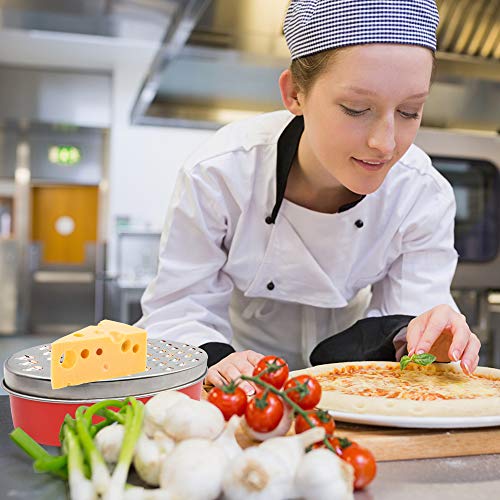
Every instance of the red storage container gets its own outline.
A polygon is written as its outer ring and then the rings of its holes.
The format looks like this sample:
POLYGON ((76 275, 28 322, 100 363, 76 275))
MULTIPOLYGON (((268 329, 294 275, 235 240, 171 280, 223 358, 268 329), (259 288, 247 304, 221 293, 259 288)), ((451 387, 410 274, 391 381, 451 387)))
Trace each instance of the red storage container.
POLYGON ((5 362, 3 388, 9 395, 12 418, 14 427, 20 427, 38 442, 45 445, 59 446, 59 430, 66 414, 74 415, 77 408, 82 405, 89 406, 99 401, 110 399, 124 399, 129 396, 133 396, 145 403, 156 394, 165 390, 177 390, 185 393, 194 399, 200 399, 203 381, 207 370, 207 354, 197 347, 165 340, 152 339, 148 341, 147 367, 145 372, 124 377, 53 390, 50 381, 50 345, 40 345, 14 354, 5 362))

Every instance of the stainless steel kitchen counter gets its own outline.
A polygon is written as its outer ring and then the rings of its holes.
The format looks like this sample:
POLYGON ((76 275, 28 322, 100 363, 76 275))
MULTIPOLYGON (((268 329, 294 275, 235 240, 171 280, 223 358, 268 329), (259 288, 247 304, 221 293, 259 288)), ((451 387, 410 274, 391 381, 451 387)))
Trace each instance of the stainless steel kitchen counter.
POLYGON ((364 492, 360 492, 355 495, 356 500, 403 500, 407 499, 416 500, 493 500, 500 497, 500 454, 474 456, 383 462, 378 464, 378 474, 371 486, 364 492))
MULTIPOLYGON (((355 500, 417 500, 421 498, 427 500, 493 500, 500 496, 500 454, 493 455, 384 462, 378 464, 378 473, 376 478, 366 491, 356 493, 355 500)), ((8 435, 12 428, 8 398, 0 395, 0 500, 22 499, 45 500, 66 499, 66 489, 64 483, 47 475, 33 473, 31 460, 9 440, 8 435)))

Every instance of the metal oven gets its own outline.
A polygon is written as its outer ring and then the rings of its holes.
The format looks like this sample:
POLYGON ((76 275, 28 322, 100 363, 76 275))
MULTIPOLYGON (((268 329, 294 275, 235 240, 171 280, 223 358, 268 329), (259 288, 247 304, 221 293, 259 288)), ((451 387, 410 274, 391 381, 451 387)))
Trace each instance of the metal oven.
POLYGON ((454 190, 457 206, 455 225, 455 245, 459 255, 459 261, 452 287, 454 298, 475 332, 479 335, 484 347, 481 352, 481 363, 500 367, 500 316, 496 302, 500 288, 500 139, 497 134, 468 131, 456 131, 422 128, 417 137, 416 144, 429 154, 435 167, 447 178, 454 190))

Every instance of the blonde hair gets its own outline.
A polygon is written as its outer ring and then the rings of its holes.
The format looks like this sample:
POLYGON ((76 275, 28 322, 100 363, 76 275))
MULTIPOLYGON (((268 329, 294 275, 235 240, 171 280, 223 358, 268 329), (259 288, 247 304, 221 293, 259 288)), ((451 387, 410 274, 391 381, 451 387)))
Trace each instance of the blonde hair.
MULTIPOLYGON (((317 79, 323 74, 343 50, 350 47, 342 47, 316 53, 312 55, 302 57, 292 60, 289 68, 294 82, 298 89, 307 95, 317 79)), ((431 76, 431 85, 434 80, 436 69, 436 60, 435 53, 431 51, 433 60, 433 64, 431 76)))

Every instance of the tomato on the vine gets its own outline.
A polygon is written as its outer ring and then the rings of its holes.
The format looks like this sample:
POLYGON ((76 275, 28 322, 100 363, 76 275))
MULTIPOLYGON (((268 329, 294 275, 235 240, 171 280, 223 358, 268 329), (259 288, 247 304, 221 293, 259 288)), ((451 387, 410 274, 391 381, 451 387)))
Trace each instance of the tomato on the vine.
POLYGON ((280 422, 284 412, 284 405, 280 397, 273 393, 265 393, 255 397, 248 402, 245 413, 245 418, 248 425, 254 430, 258 432, 268 432, 276 428, 280 422))
POLYGON ((276 356, 265 356, 258 362, 253 371, 253 377, 261 374, 259 378, 263 381, 273 385, 276 389, 281 389, 288 378, 289 370, 288 366, 285 360, 276 356))
POLYGON ((354 444, 357 446, 357 443, 354 443, 347 438, 343 437, 329 437, 328 441, 331 447, 334 449, 338 456, 342 457, 344 449, 354 444))
POLYGON ((244 414, 247 404, 247 397, 245 392, 232 381, 230 384, 219 387, 215 387, 210 389, 207 400, 221 410, 226 421, 230 419, 234 415, 242 416, 244 414))
MULTIPOLYGON (((323 410, 311 410, 306 412, 307 416, 314 426, 321 427, 325 427, 326 435, 328 436, 333 434, 335 430, 335 424, 334 420, 331 415, 327 412, 323 410)), ((295 431, 297 435, 311 428, 305 419, 301 414, 298 414, 295 419, 295 431)))
POLYGON ((319 383, 315 378, 308 375, 299 375, 292 378, 287 381, 284 387, 288 397, 302 408, 302 409, 307 410, 313 409, 319 402, 321 398, 321 387, 319 383))
POLYGON ((376 461, 372 453, 367 449, 358 445, 357 443, 353 443, 342 449, 341 458, 354 467, 354 488, 357 490, 362 489, 368 485, 375 477, 377 468, 376 465, 376 461))
MULTIPOLYGON (((335 453, 340 457, 342 456, 343 448, 347 445, 344 443, 351 443, 345 438, 340 438, 332 436, 326 438, 330 447, 334 450, 335 453)), ((320 441, 322 442, 315 443, 313 446, 314 449, 327 447, 324 441, 320 441)))

